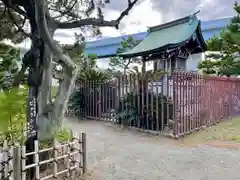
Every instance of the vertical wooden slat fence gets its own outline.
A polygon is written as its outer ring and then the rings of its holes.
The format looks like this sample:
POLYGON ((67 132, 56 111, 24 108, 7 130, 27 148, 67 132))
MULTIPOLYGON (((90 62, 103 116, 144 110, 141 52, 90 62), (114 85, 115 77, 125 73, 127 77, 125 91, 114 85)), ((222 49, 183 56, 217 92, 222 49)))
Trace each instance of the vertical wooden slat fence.
POLYGON ((235 116, 240 115, 240 78, 231 78, 211 76, 201 75, 197 73, 193 72, 174 71, 166 74, 157 75, 155 74, 131 74, 126 76, 121 75, 110 81, 105 82, 87 81, 81 84, 81 91, 84 99, 85 105, 83 109, 85 118, 98 119, 148 131, 158 132, 172 136, 177 137, 183 136, 206 126, 214 124, 224 119, 228 119, 235 116))

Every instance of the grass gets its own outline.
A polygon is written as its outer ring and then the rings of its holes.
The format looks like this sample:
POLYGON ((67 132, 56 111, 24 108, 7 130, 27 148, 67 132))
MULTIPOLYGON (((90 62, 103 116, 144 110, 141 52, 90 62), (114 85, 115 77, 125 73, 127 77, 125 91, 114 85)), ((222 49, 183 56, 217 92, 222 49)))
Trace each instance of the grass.
POLYGON ((226 142, 240 143, 240 117, 236 117, 238 118, 234 118, 231 120, 227 120, 223 121, 216 125, 199 131, 200 132, 195 132, 187 136, 183 139, 183 142, 193 144, 191 143, 197 144, 206 143, 211 141, 226 142))

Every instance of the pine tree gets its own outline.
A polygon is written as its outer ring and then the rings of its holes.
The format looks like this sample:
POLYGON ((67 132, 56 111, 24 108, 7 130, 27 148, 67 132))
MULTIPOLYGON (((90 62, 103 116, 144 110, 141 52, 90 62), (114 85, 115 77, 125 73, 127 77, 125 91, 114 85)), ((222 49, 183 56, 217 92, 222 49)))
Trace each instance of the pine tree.
MULTIPOLYGON (((77 64, 79 65, 80 69, 77 77, 77 81, 81 81, 85 80, 92 81, 104 81, 110 78, 110 75, 108 71, 100 70, 98 66, 97 65, 97 55, 95 54, 89 54, 86 58, 84 55, 84 39, 79 39, 75 33, 75 37, 76 41, 73 45, 64 45, 62 46, 64 53, 67 53, 72 60, 77 64)), ((58 75, 63 73, 58 73, 56 70, 55 72, 59 74, 58 75)))
POLYGON ((14 77, 18 74, 20 63, 18 63, 20 59, 20 52, 19 48, 16 48, 12 46, 2 43, 0 43, 0 90, 4 90, 8 89, 12 87, 14 77))
POLYGON ((24 26, 25 23, 23 19, 16 13, 11 9, 6 7, 3 3, 0 3, 0 90, 5 89, 7 89, 11 87, 14 80, 14 77, 18 74, 20 66, 21 66, 20 59, 20 52, 19 48, 14 47, 10 45, 6 44, 5 40, 11 41, 13 43, 19 43, 23 41, 26 37, 24 33, 19 29, 24 26))
MULTIPOLYGON (((112 72, 116 72, 120 70, 123 70, 125 75, 130 68, 130 66, 134 65, 141 64, 141 61, 136 61, 136 58, 128 58, 126 59, 119 56, 114 56, 116 57, 111 57, 109 62, 110 68, 110 69, 112 72)), ((123 41, 121 43, 121 47, 118 48, 116 54, 122 53, 127 51, 131 49, 140 43, 131 36, 127 37, 129 38, 123 39, 123 41)))
POLYGON ((234 5, 234 9, 236 12, 236 16, 232 18, 230 23, 227 27, 226 29, 221 32, 219 37, 214 37, 207 41, 208 51, 217 51, 220 53, 211 53, 208 55, 206 55, 206 60, 202 61, 199 65, 199 69, 203 70, 204 73, 209 74, 215 74, 219 76, 223 76, 240 75, 240 5, 236 2, 234 5))
POLYGON ((3 3, 0 2, 0 41, 6 40, 6 39, 10 40, 14 43, 19 43, 25 39, 26 37, 25 35, 20 28, 21 28, 24 26, 25 22, 25 20, 23 19, 16 13, 11 9, 6 7, 3 3))

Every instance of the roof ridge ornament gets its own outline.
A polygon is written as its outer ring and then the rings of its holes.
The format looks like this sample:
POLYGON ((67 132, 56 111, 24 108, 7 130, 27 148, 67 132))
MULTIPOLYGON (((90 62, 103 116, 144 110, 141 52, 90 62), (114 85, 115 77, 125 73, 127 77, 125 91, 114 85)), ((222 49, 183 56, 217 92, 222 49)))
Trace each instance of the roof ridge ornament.
POLYGON ((156 26, 148 27, 148 28, 147 32, 150 33, 154 31, 156 31, 167 28, 172 28, 170 27, 176 26, 180 24, 187 23, 189 22, 190 23, 189 26, 192 22, 190 21, 193 21, 197 19, 198 19, 196 15, 197 14, 201 11, 200 10, 196 11, 198 12, 192 13, 190 15, 177 19, 176 19, 172 21, 167 22, 156 26))
POLYGON ((196 18, 197 20, 197 16, 196 16, 200 11, 199 9, 198 11, 194 13, 189 16, 189 21, 188 22, 190 26, 196 18))
POLYGON ((197 11, 191 15, 195 15, 196 16, 199 12, 200 14, 200 10, 197 11))
POLYGON ((168 51, 184 45, 189 43, 190 41, 194 41, 190 48, 193 49, 199 46, 203 48, 197 48, 195 53, 200 52, 205 52, 205 43, 200 30, 200 21, 195 15, 201 11, 196 12, 182 18, 163 24, 149 28, 148 34, 143 41, 132 49, 119 55, 123 57, 146 56, 154 53, 166 51, 164 52, 168 54, 168 51), (199 41, 201 42, 194 42, 199 41))

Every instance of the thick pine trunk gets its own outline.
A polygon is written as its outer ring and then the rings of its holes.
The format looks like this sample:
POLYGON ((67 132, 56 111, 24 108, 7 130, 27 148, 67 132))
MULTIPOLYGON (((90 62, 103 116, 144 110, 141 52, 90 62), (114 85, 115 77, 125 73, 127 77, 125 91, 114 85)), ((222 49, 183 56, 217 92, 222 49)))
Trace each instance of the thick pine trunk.
POLYGON ((51 118, 52 104, 51 97, 52 77, 52 67, 53 69, 52 60, 52 54, 47 46, 45 44, 43 60, 44 64, 43 69, 42 82, 41 86, 39 90, 38 99, 38 127, 39 129, 38 134, 39 140, 43 141, 48 140, 53 138, 53 132, 54 125, 53 127, 54 122, 51 118))
MULTIPOLYGON (((68 101, 75 83, 76 76, 78 72, 78 68, 69 67, 65 64, 61 64, 63 69, 62 74, 63 79, 59 81, 58 91, 54 102, 52 103, 51 91, 53 74, 53 60, 54 60, 59 64, 59 58, 60 58, 58 54, 53 54, 50 47, 46 44, 45 44, 43 60, 44 64, 43 63, 43 68, 42 83, 39 89, 38 100, 38 105, 39 109, 38 110, 38 137, 40 141, 47 141, 52 139, 57 130, 62 127, 64 116, 67 106, 68 101)), ((51 26, 47 28, 52 31, 50 33, 52 40, 55 30, 51 26)), ((74 64, 70 58, 69 61, 74 64)), ((51 25, 49 22, 47 26, 51 25)), ((54 45, 57 46, 59 45, 54 45)))

